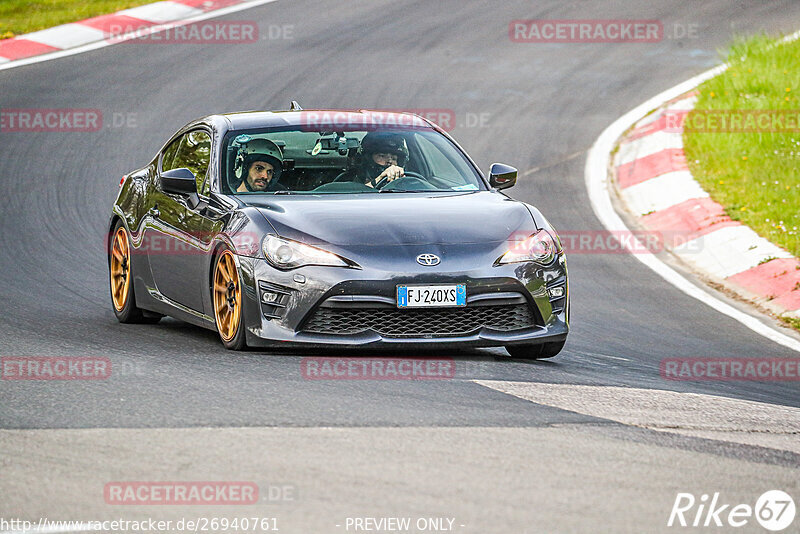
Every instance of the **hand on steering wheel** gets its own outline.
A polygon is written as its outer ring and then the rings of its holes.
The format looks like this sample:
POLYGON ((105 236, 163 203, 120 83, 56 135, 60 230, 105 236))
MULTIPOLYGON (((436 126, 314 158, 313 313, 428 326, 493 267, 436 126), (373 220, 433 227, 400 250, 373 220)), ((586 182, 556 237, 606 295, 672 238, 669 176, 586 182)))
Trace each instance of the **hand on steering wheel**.
POLYGON ((382 171, 380 175, 375 178, 377 189, 377 184, 382 184, 387 181, 391 181, 399 178, 404 175, 404 170, 402 167, 393 164, 388 166, 382 171))
MULTIPOLYGON (((399 177, 393 178, 389 175, 385 176, 376 183, 375 189, 381 189, 389 183, 395 179, 405 178, 406 177, 413 178, 425 181, 424 177, 420 174, 415 172, 409 171, 400 170, 404 172, 399 177)), ((383 172, 381 176, 387 172, 385 171, 383 172)))

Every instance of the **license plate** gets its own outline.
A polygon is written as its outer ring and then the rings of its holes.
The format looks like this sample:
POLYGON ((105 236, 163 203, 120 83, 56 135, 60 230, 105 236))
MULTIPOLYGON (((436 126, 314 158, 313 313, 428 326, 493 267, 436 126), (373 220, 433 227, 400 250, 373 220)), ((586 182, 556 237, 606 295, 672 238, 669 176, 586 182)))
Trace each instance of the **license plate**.
POLYGON ((452 285, 425 285, 397 286, 397 308, 424 307, 466 306, 466 284, 454 284, 452 285))

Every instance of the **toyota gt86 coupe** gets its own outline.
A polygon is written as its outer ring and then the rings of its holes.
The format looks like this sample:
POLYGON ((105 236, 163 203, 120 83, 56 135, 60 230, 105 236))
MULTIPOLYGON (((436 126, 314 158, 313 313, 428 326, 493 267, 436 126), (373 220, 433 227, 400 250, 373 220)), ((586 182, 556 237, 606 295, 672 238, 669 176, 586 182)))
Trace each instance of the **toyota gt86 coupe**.
POLYGON ((155 322, 165 315, 217 331, 225 348, 296 346, 482 347, 503 346, 513 357, 531 359, 552 357, 562 349, 569 331, 569 294, 566 259, 557 234, 539 210, 502 192, 516 183, 517 169, 495 162, 486 179, 462 148, 442 129, 417 115, 380 112, 307 111, 294 104, 289 111, 231 113, 205 117, 180 128, 147 165, 124 176, 110 219, 107 245, 113 310, 121 323, 155 322))

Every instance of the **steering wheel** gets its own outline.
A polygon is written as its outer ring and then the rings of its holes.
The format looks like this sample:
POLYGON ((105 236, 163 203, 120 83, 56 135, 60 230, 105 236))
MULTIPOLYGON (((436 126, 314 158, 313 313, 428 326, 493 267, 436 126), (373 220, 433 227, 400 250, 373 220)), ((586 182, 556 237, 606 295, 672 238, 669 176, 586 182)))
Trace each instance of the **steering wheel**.
MULTIPOLYGON (((405 178, 410 178, 416 180, 421 181, 427 184, 427 180, 420 174, 412 171, 405 171, 403 176, 396 179, 399 180, 405 178)), ((375 189, 382 189, 389 181, 388 176, 382 179, 375 185, 375 189)))

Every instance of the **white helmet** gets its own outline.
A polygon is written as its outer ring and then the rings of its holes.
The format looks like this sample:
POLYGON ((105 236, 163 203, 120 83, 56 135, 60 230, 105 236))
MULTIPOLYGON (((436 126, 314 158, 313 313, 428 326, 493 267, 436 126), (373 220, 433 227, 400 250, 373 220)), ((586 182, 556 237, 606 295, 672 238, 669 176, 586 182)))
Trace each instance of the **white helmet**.
POLYGON ((283 155, 279 147, 273 142, 269 140, 260 138, 256 138, 248 141, 241 146, 237 155, 234 168, 236 176, 240 180, 244 180, 251 164, 256 161, 264 161, 273 165, 274 171, 274 180, 277 181, 281 173, 283 161, 283 155))

